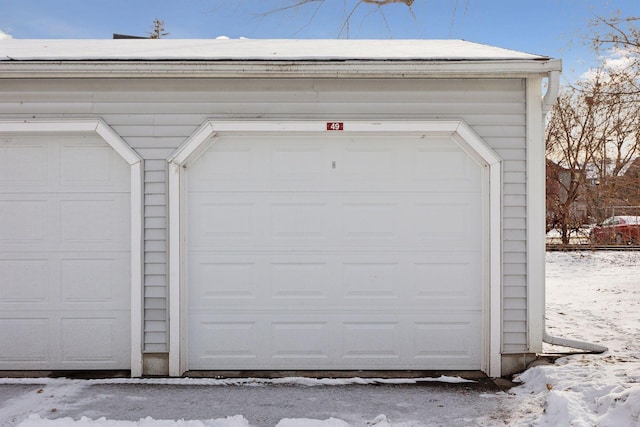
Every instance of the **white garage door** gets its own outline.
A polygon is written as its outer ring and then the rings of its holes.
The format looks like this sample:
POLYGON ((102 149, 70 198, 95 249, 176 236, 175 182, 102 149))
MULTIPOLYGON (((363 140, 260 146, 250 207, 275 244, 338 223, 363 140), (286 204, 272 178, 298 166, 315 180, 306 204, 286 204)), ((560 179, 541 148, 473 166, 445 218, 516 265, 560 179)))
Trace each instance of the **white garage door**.
POLYGON ((0 369, 127 369, 130 365, 130 167, 114 150, 98 137, 57 137, 4 137, 0 144, 0 369))
POLYGON ((218 140, 187 170, 186 220, 188 312, 188 370, 247 369, 480 369, 482 340, 482 180, 480 167, 449 138, 401 136, 313 136, 301 134, 260 137, 225 137, 218 140))

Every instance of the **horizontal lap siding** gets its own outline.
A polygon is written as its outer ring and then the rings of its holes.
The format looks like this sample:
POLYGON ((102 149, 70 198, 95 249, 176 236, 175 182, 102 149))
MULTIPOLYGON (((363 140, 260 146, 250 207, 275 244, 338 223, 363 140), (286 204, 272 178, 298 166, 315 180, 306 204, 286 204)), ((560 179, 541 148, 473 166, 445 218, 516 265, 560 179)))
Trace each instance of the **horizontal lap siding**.
POLYGON ((504 159, 504 225, 503 229, 504 273, 503 351, 508 352, 526 352, 526 209, 525 98, 524 81, 519 79, 491 80, 424 80, 408 79, 400 81, 380 80, 285 80, 195 79, 182 81, 171 79, 145 80, 60 80, 0 81, 0 118, 100 117, 145 159, 144 290, 145 309, 144 336, 145 350, 149 352, 167 352, 167 158, 208 118, 233 119, 299 119, 342 120, 463 119, 504 159))

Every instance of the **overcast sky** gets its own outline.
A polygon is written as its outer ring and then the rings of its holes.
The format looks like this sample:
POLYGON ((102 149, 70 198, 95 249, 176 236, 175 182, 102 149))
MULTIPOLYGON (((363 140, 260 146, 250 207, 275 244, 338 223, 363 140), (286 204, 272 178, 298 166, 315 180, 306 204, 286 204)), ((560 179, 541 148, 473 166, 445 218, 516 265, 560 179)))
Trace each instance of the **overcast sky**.
MULTIPOLYGON (((583 34, 587 32, 589 22, 597 16, 608 17, 619 11, 623 16, 640 15, 640 0, 415 0, 412 10, 401 4, 388 5, 378 10, 375 6, 361 5, 353 16, 348 30, 342 26, 349 7, 345 10, 343 0, 314 1, 306 7, 265 15, 269 11, 292 3, 285 0, 0 0, 0 31, 14 38, 111 38, 113 33, 147 36, 151 30, 154 17, 164 20, 168 38, 213 38, 219 36, 257 38, 332 38, 348 36, 352 38, 378 38, 461 39, 563 59, 566 76, 574 76, 583 73, 593 61, 593 54, 584 44, 583 34)), ((347 0, 348 5, 356 4, 358 0, 347 0)))

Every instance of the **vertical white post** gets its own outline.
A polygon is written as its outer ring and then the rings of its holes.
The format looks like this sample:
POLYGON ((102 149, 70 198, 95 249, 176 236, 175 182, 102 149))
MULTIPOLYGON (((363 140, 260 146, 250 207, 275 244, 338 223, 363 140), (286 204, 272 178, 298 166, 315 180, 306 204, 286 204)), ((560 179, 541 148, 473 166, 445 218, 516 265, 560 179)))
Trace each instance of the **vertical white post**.
POLYGON ((144 206, 142 186, 143 186, 143 161, 131 165, 131 276, 131 307, 130 311, 131 335, 131 377, 141 377, 143 373, 143 362, 142 357, 143 345, 142 341, 143 329, 143 273, 142 269, 143 263, 143 212, 144 206))
POLYGON ((183 374, 181 355, 181 275, 181 205, 180 201, 181 171, 181 165, 176 162, 169 162, 169 169, 169 281, 169 376, 179 376, 183 374))
POLYGON ((544 121, 542 110, 542 79, 538 78, 527 78, 526 95, 526 115, 527 119, 526 150, 527 173, 526 177, 527 205, 526 211, 527 219, 527 328, 528 351, 536 353, 542 351, 542 346, 545 310, 545 236, 546 208, 545 199, 546 195, 545 186, 545 145, 543 129, 544 121))
POLYGON ((489 314, 490 318, 489 325, 489 368, 487 374, 491 377, 498 377, 502 376, 501 367, 502 335, 502 313, 503 309, 502 280, 502 165, 499 160, 490 165, 490 193, 489 198, 490 208, 490 242, 489 246, 490 256, 490 291, 489 314))

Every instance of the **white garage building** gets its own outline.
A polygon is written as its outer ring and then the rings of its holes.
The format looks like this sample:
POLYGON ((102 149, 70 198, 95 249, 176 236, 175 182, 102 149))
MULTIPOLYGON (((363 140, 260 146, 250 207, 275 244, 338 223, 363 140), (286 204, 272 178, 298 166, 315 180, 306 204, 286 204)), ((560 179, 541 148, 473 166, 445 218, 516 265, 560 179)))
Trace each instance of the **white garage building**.
POLYGON ((133 376, 201 374, 229 371, 480 370, 494 377, 520 370, 542 350, 544 298, 544 168, 543 115, 556 97, 560 61, 544 57, 461 41, 250 40, 0 40, 0 370, 130 370, 133 376))

